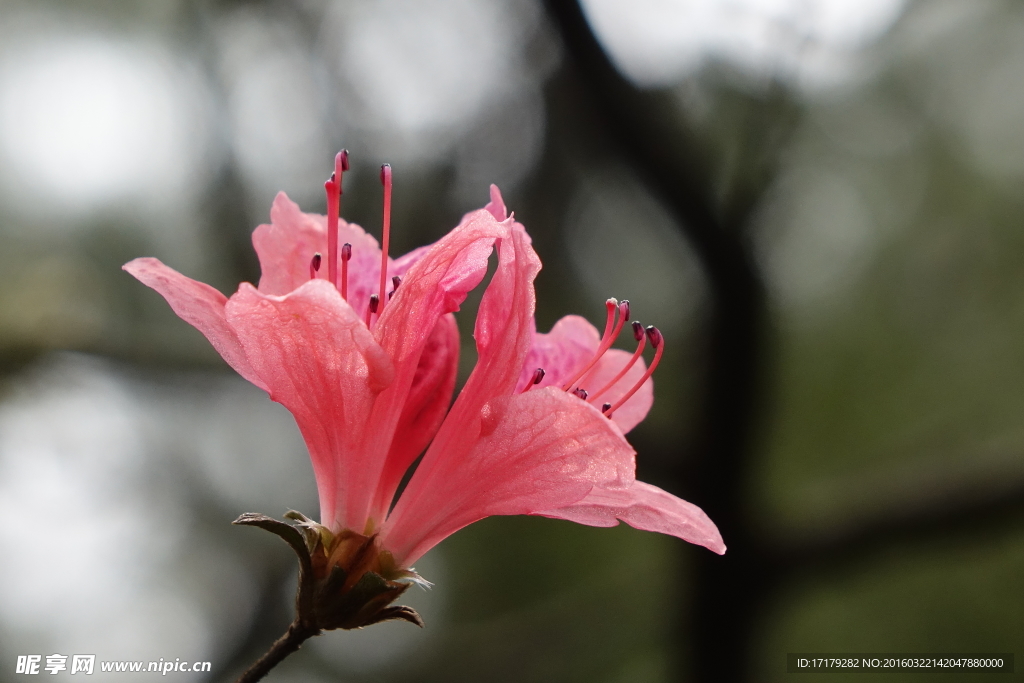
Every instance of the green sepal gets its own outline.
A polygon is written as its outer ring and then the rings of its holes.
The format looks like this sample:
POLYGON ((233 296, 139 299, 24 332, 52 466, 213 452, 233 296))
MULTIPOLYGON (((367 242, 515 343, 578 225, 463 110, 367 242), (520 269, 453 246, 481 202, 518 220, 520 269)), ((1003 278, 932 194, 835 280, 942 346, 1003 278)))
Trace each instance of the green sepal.
POLYGON ((345 531, 339 536, 297 511, 289 510, 284 516, 297 524, 291 524, 257 513, 244 513, 233 524, 261 527, 277 535, 289 543, 298 556, 300 564, 299 584, 296 598, 297 620, 316 630, 353 629, 389 620, 406 620, 423 628, 423 620, 415 610, 407 606, 390 606, 414 582, 427 586, 431 585, 412 570, 399 567, 388 550, 377 550, 373 538, 345 531), (349 570, 335 563, 337 557, 343 558, 349 570), (354 584, 349 583, 355 576, 359 577, 354 584), (350 575, 350 571, 363 573, 350 575))
POLYGON ((298 557, 300 566, 298 586, 296 596, 297 611, 301 614, 311 611, 315 578, 310 553, 304 534, 300 533, 299 529, 292 525, 259 513, 243 513, 232 523, 238 525, 255 526, 266 530, 277 535, 287 542, 293 549, 298 557))
MULTIPOLYGON (((362 627, 383 620, 378 618, 383 611, 408 588, 410 584, 389 581, 376 572, 366 571, 349 590, 334 596, 323 596, 318 602, 318 616, 326 629, 337 628, 349 629, 362 627)), ((384 618, 405 618, 397 615, 384 618)))

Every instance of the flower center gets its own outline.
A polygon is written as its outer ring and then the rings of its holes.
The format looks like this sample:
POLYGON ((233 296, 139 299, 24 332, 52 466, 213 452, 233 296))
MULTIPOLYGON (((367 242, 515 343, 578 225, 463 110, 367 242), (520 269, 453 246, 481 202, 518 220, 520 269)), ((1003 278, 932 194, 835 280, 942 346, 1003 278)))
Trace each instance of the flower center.
MULTIPOLYGON (((336 155, 334 172, 324 185, 327 197, 328 269, 328 279, 340 292, 343 299, 348 300, 348 268, 352 255, 352 246, 349 242, 342 245, 340 256, 341 267, 340 278, 338 271, 338 244, 340 205, 343 173, 349 169, 348 151, 343 149, 336 155)), ((385 304, 396 292, 401 281, 399 276, 392 278, 394 289, 385 296, 390 235, 392 172, 389 164, 382 164, 380 178, 384 189, 381 252, 380 284, 378 293, 371 296, 363 318, 369 328, 373 315, 382 313, 385 304)), ((321 253, 316 253, 310 264, 310 279, 315 278, 321 263, 321 253)))

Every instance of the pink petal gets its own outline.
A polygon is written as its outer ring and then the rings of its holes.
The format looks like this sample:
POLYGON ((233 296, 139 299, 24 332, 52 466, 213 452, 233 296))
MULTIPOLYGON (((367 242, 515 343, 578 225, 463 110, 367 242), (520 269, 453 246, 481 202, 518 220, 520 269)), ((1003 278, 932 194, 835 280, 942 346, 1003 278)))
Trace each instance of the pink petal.
POLYGON ((614 527, 620 520, 638 529, 671 535, 707 548, 720 555, 725 553, 726 548, 717 527, 700 508, 657 487, 636 480, 632 485, 626 488, 595 487, 585 498, 575 504, 533 514, 572 521, 586 525, 600 527, 614 527))
POLYGON ((600 342, 600 335, 594 326, 581 316, 569 315, 558 320, 548 334, 534 332, 529 352, 524 362, 517 385, 517 390, 522 391, 531 380, 535 369, 542 368, 546 371, 544 378, 538 386, 560 386, 570 378, 572 374, 592 358, 600 342))
POLYGON ((431 249, 433 245, 426 245, 414 249, 402 256, 394 259, 389 259, 388 277, 399 276, 404 277, 411 267, 431 249))
MULTIPOLYGON (((645 419, 653 404, 653 378, 648 378, 640 388, 621 406, 615 411, 612 418, 625 434, 645 419)), ((592 392, 599 391, 618 374, 631 358, 633 354, 619 349, 609 349, 595 366, 583 379, 586 384, 580 386, 592 392)), ((646 370, 645 362, 640 358, 615 385, 592 400, 592 404, 599 407, 606 402, 615 403, 639 381, 646 370)))
MULTIPOLYGON (((558 320, 548 334, 535 333, 530 350, 522 367, 516 390, 522 390, 528 385, 536 368, 545 368, 545 377, 538 386, 560 386, 570 378, 593 357, 600 343, 600 334, 594 326, 581 316, 571 315, 558 320)), ((649 378, 634 395, 613 414, 613 419, 624 433, 628 433, 645 418, 653 403, 653 380, 649 378)), ((598 391, 614 378, 631 357, 631 353, 617 349, 610 349, 578 385, 592 393, 598 391)), ((641 357, 626 375, 610 389, 591 402, 598 406, 605 402, 615 403, 638 381, 645 371, 646 365, 641 357)), ((632 338, 628 324, 622 333, 632 338)))
POLYGON ((534 302, 533 280, 541 266, 522 227, 515 224, 510 239, 501 240, 497 270, 482 299, 476 325, 478 363, 382 531, 382 541, 401 563, 411 563, 443 538, 473 521, 495 514, 517 514, 578 502, 595 482, 625 485, 633 481, 634 453, 615 424, 578 398, 553 389, 511 395, 531 339, 534 302), (557 506, 548 503, 553 500, 564 501, 557 506))
POLYGON ((396 381, 380 397, 373 415, 371 430, 376 435, 366 455, 366 468, 376 485, 370 486, 365 500, 353 500, 350 517, 366 516, 376 522, 382 522, 408 464, 407 453, 400 449, 395 451, 396 462, 388 462, 385 456, 391 449, 391 441, 417 372, 421 354, 440 317, 457 310, 468 293, 480 283, 486 273, 488 260, 495 240, 509 235, 509 225, 497 222, 488 211, 478 210, 467 215, 459 225, 431 247, 409 270, 392 300, 387 303, 374 329, 374 336, 396 366, 396 381))
POLYGON ((226 305, 226 314, 254 368, 266 381, 272 399, 283 404, 293 414, 310 451, 320 495, 322 522, 328 524, 341 517, 348 502, 367 486, 362 456, 367 448, 369 422, 376 398, 392 381, 396 370, 359 317, 331 284, 321 280, 313 280, 286 296, 269 296, 244 283, 226 305))
POLYGON ((426 449, 444 418, 450 405, 458 368, 459 348, 459 331, 453 315, 447 313, 438 320, 422 352, 394 437, 381 478, 382 482, 389 482, 387 489, 391 488, 390 482, 398 482, 418 456, 426 449))
POLYGON ((508 213, 499 189, 496 185, 491 184, 489 189, 490 193, 490 202, 485 206, 485 210, 491 213, 499 222, 503 221, 508 217, 508 213))
POLYGON ((162 295, 177 315, 200 331, 211 343, 226 362, 242 376, 265 391, 267 386, 250 364, 235 332, 228 323, 225 316, 225 305, 227 298, 213 287, 191 279, 166 266, 154 258, 138 258, 124 265, 123 269, 162 295))
POLYGON ((382 543, 407 567, 444 538, 467 525, 491 515, 531 514, 581 500, 596 483, 627 485, 632 481, 634 453, 614 423, 574 396, 551 388, 492 400, 471 424, 459 424, 460 429, 474 434, 469 452, 454 454, 431 447, 382 531, 382 543))

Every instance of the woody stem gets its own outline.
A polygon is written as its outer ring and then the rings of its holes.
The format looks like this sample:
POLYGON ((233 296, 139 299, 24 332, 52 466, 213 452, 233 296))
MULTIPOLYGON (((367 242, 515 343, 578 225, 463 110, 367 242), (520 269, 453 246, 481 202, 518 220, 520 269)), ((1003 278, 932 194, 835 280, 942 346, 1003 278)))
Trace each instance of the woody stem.
POLYGON ((254 683, 265 677, 269 671, 289 655, 297 651, 306 640, 321 633, 320 629, 307 623, 297 616, 284 635, 280 637, 262 657, 258 660, 236 680, 236 683, 254 683))

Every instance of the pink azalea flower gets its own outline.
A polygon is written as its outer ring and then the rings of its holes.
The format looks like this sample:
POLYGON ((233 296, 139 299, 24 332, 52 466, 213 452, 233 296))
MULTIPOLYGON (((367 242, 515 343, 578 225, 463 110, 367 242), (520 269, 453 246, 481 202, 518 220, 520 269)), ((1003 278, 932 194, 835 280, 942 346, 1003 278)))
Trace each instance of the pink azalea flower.
MULTIPOLYGON (((637 528, 670 534, 723 554, 725 547, 716 527, 699 508, 635 478, 635 454, 623 435, 643 419, 653 403, 653 384, 641 353, 648 338, 661 356, 664 344, 656 330, 633 327, 641 348, 635 354, 608 348, 628 315, 628 304, 611 301, 604 336, 580 316, 563 317, 546 335, 535 332, 533 281, 541 265, 523 226, 508 216, 499 191, 492 185, 489 205, 471 213, 439 241, 393 260, 387 254, 391 170, 386 168, 384 249, 357 225, 303 212, 281 192, 271 208, 271 223, 257 227, 252 238, 263 271, 257 288, 245 282, 231 298, 150 258, 134 259, 123 268, 165 297, 176 313, 203 333, 229 365, 291 411, 308 446, 319 491, 322 526, 333 536, 372 537, 398 568, 406 568, 449 534, 489 515, 529 514, 565 519, 593 526, 614 526, 621 520, 637 528), (460 341, 453 314, 486 274, 489 255, 496 249, 499 263, 481 301, 474 334, 479 358, 473 372, 452 405, 460 341), (425 448, 422 460, 392 510, 393 500, 403 476, 425 448)), ((329 213, 337 217, 342 158, 328 186, 329 213)))

